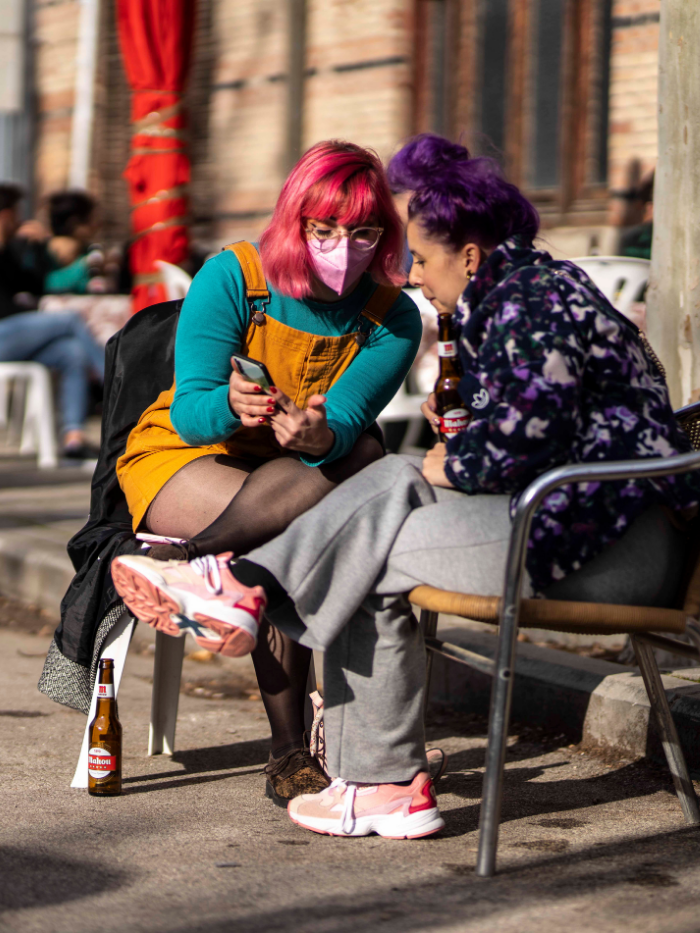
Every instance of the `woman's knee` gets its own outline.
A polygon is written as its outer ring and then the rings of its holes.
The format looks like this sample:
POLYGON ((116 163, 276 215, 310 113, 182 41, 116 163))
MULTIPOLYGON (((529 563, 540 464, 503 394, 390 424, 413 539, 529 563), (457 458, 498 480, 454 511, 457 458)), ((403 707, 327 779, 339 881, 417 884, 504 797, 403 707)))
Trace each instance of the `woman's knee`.
POLYGON ((357 469, 361 469, 384 456, 384 451, 382 445, 376 438, 369 434, 363 432, 356 442, 349 456, 350 460, 357 465, 357 469))
POLYGON ((351 452, 344 457, 322 468, 326 477, 336 482, 341 482, 345 479, 359 472, 363 469, 384 456, 384 451, 379 441, 374 437, 364 432, 357 440, 351 452))

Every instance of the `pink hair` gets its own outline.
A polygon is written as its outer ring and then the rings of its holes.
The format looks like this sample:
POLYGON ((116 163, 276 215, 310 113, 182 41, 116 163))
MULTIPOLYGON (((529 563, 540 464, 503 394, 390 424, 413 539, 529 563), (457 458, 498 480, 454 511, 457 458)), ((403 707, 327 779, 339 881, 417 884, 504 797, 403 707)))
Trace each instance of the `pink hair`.
POLYGON ((304 154, 285 182, 269 225, 259 239, 260 254, 266 278, 281 293, 296 298, 308 297, 312 293, 313 269, 306 245, 305 222, 308 218, 328 219, 333 218, 341 225, 361 225, 365 223, 383 227, 384 231, 368 270, 375 281, 381 284, 402 285, 405 281, 403 267, 404 234, 400 219, 394 206, 383 167, 376 153, 348 142, 332 140, 317 143, 304 154))

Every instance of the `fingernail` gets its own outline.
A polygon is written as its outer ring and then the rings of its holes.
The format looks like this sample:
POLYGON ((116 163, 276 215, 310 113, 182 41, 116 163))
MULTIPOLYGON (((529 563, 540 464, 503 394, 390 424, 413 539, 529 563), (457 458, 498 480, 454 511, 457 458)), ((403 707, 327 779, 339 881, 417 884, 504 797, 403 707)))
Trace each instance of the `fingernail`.
POLYGON ((263 391, 262 390, 261 386, 260 386, 256 384, 253 388, 254 388, 254 391, 259 392, 263 391))
POLYGON ((274 399, 269 399, 271 398, 267 399, 267 403, 271 405, 275 404, 274 403, 274 399))
POLYGON ((268 413, 272 413, 275 411, 274 407, 268 407, 267 410, 268 413))
POLYGON ((276 387, 271 387, 270 389, 270 393, 274 395, 277 394, 278 390, 276 387))
POLYGON ((262 424, 265 423, 266 418, 260 417, 258 420, 258 422, 262 424))

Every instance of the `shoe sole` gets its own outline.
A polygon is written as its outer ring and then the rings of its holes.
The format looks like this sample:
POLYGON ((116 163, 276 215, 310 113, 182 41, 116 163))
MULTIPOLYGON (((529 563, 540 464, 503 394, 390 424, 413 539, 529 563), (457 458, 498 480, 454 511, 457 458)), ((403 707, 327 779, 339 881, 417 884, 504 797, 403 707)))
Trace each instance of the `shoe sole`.
POLYGON ((269 799, 276 805, 281 808, 285 808, 286 809, 290 801, 290 798, 285 798, 279 795, 275 790, 269 780, 266 781, 265 796, 269 799))
POLYGON ((443 828, 445 824, 437 808, 410 814, 406 817, 402 813, 355 818, 355 826, 352 832, 346 833, 337 830, 340 820, 310 817, 299 817, 291 812, 288 807, 288 815, 295 824, 319 834, 337 836, 366 836, 373 832, 385 838, 394 839, 416 839, 432 835, 443 828))
POLYGON ((111 571, 115 588, 129 609, 137 618, 159 631, 175 637, 182 637, 189 630, 197 644, 209 651, 231 657, 245 656, 253 651, 257 643, 257 637, 249 630, 257 627, 254 617, 247 610, 221 607, 229 617, 225 620, 215 618, 209 613, 197 611, 197 605, 206 602, 191 594, 176 595, 159 575, 131 565, 127 558, 115 558, 112 564, 111 571), (174 617, 182 616, 187 620, 193 620, 205 629, 204 634, 199 634, 186 625, 182 625, 174 617))

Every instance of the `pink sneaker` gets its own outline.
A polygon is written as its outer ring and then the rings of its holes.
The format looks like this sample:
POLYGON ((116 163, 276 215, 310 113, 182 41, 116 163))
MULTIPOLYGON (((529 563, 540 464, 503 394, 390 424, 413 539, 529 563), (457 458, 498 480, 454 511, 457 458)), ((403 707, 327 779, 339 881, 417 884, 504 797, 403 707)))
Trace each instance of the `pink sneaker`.
POLYGON ((287 811, 294 823, 317 833, 341 836, 365 836, 373 832, 388 838, 419 838, 433 834, 443 828, 444 822, 437 807, 435 793, 430 776, 420 771, 409 786, 390 784, 359 784, 335 779, 328 788, 317 794, 299 796, 288 803, 287 811))
POLYGON ((266 604, 263 587, 247 587, 237 581, 231 573, 228 562, 232 553, 224 553, 215 557, 211 555, 189 561, 161 561, 138 555, 126 555, 115 558, 111 566, 112 578, 117 592, 138 619, 169 635, 180 636, 189 631, 200 646, 211 652, 237 657, 250 653, 257 645, 257 635, 266 604))

